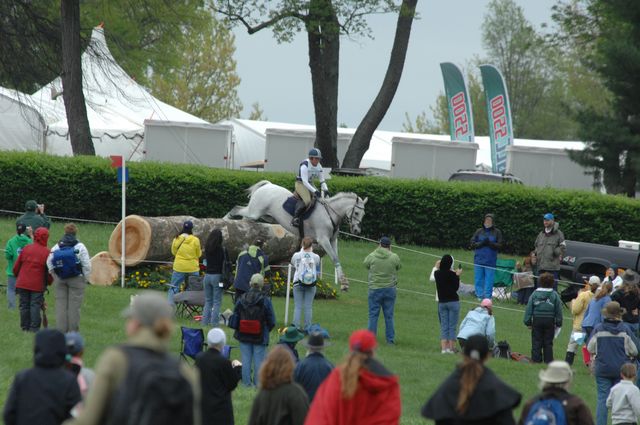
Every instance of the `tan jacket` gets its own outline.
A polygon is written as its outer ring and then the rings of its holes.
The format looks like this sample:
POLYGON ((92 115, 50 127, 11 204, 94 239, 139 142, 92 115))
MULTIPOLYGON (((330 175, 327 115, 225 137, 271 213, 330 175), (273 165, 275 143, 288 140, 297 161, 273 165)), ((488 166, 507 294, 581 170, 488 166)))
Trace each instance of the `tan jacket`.
MULTIPOLYGON (((124 380, 127 369, 127 360, 124 353, 116 347, 111 347, 106 349, 99 359, 95 369, 96 375, 94 383, 87 396, 83 408, 78 417, 64 422, 64 425, 99 425, 105 422, 109 414, 108 409, 112 396, 124 380)), ((162 340, 155 336, 148 328, 143 328, 127 341, 127 345, 146 348, 161 352, 168 352, 168 341, 162 340)), ((191 384, 194 396, 194 425, 201 425, 201 412, 200 407, 201 393, 199 375, 195 368, 191 368, 181 363, 182 374, 191 384)))
POLYGON ((573 319, 573 331, 582 331, 582 322, 589 303, 595 295, 589 290, 579 292, 578 296, 572 301, 571 306, 571 311, 573 319))

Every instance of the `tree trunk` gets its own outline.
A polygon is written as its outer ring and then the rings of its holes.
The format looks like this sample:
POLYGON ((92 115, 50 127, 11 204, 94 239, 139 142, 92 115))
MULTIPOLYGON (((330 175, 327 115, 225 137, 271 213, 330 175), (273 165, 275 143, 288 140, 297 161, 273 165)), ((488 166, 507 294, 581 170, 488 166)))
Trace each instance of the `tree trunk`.
POLYGON ((347 152, 343 161, 343 168, 359 168, 363 156, 369 148, 371 139, 375 131, 384 117, 394 97, 401 78, 405 61, 412 25, 415 15, 417 0, 403 0, 400 8, 394 41, 386 74, 382 85, 376 98, 354 134, 347 152))
POLYGON ((634 198, 636 193, 637 187, 637 180, 638 180, 636 164, 637 164, 637 154, 631 150, 627 150, 627 157, 626 155, 623 171, 623 178, 624 192, 627 197, 634 198))
POLYGON ((111 285, 120 275, 120 267, 111 257, 107 251, 101 251, 92 258, 91 259, 91 273, 88 280, 92 285, 107 286, 111 285))
MULTIPOLYGON (((262 223, 246 220, 229 220, 214 218, 208 218, 198 219, 190 216, 146 217, 132 215, 126 217, 126 232, 125 247, 126 251, 125 266, 133 266, 145 261, 170 261, 174 258, 171 253, 171 245, 174 238, 182 229, 182 225, 185 220, 190 220, 194 223, 193 234, 199 238, 204 252, 206 240, 211 231, 215 228, 222 230, 224 243, 232 260, 254 240, 261 237, 265 242, 264 249, 271 263, 287 260, 299 249, 299 238, 278 225, 262 223)), ((121 256, 121 222, 114 229, 109 240, 109 254, 119 265, 121 256)))
POLYGON ((71 144, 74 155, 95 155, 95 151, 91 137, 82 84, 81 50, 80 27, 80 9, 79 0, 61 0, 62 44, 62 72, 61 76, 63 89, 63 96, 71 144))
POLYGON ((339 24, 336 12, 330 0, 310 0, 309 15, 306 20, 306 28, 308 36, 309 64, 312 80, 312 87, 316 129, 316 145, 323 153, 322 165, 336 169, 340 165, 337 157, 337 114, 339 71, 339 24))

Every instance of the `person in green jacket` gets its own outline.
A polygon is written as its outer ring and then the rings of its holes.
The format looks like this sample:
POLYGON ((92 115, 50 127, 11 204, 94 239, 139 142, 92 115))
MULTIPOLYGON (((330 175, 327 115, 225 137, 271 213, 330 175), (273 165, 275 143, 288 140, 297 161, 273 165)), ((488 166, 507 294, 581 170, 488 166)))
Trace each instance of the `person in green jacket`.
POLYGON ((7 266, 6 270, 7 276, 7 291, 8 309, 15 309, 16 291, 15 293, 16 278, 13 273, 13 267, 22 249, 25 246, 32 243, 32 239, 27 234, 27 226, 21 223, 16 225, 16 232, 17 234, 7 241, 5 249, 5 256, 7 260, 7 266))
POLYGON ((28 200, 25 204, 25 213, 17 219, 16 224, 24 224, 28 228, 30 227, 33 234, 40 227, 44 227, 49 229, 51 223, 49 218, 45 215, 44 210, 44 204, 39 204, 34 200, 28 200))
POLYGON ((531 329, 532 334, 532 358, 533 362, 539 363, 543 360, 547 364, 553 361, 553 342, 556 330, 561 328, 563 319, 562 312, 562 303, 559 295, 553 289, 555 279, 553 275, 549 272, 540 274, 539 281, 539 286, 533 293, 529 299, 525 312, 524 319, 524 324, 531 329))
POLYGON ((388 344, 395 344, 394 317, 394 308, 396 297, 397 273, 401 266, 400 260, 397 254, 391 252, 391 242, 388 237, 384 236, 380 239, 379 247, 367 256, 364 261, 365 267, 369 270, 368 277, 368 284, 369 290, 368 299, 369 313, 368 330, 377 335, 377 324, 380 311, 382 309, 385 322, 385 336, 388 344))

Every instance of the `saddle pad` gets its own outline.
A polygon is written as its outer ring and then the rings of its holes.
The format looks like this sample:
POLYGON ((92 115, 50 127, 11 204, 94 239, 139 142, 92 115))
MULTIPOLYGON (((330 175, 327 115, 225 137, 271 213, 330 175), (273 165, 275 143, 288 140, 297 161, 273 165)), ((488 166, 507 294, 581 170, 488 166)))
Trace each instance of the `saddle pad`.
MULTIPOLYGON (((294 196, 290 196, 285 201, 282 206, 285 211, 290 215, 293 216, 295 211, 296 204, 298 199, 294 196)), ((305 211, 302 217, 304 221, 310 216, 314 209, 316 203, 312 202, 310 208, 305 211)))

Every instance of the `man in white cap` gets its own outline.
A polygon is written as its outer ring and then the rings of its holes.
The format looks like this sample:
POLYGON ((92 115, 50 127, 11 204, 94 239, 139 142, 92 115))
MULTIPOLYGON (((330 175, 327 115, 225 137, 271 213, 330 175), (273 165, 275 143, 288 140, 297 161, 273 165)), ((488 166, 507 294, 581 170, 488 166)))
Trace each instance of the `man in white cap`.
POLYGON ((537 423, 536 419, 545 415, 549 422, 549 415, 555 416, 555 421, 546 423, 565 423, 569 425, 593 425, 593 419, 589 408, 582 399, 568 392, 572 380, 573 374, 569 364, 563 361, 554 361, 549 363, 547 368, 539 372, 540 386, 542 392, 534 397, 526 403, 522 410, 519 424, 537 423))
POLYGON ((226 342, 226 336, 223 330, 219 328, 212 328, 207 335, 207 341, 209 349, 196 358, 196 365, 200 372, 202 389, 202 404, 201 404, 203 424, 234 425, 234 420, 231 393, 237 386, 241 376, 241 365, 236 359, 232 362, 223 355, 226 342))

